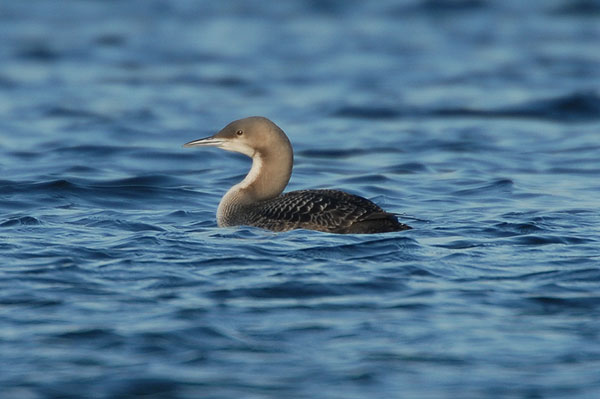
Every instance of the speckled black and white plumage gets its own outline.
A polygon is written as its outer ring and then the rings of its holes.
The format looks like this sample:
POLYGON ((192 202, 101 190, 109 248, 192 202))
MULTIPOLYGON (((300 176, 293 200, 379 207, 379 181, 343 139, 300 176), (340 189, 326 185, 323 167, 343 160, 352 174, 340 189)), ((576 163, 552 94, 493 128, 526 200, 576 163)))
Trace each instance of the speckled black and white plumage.
POLYGON ((184 147, 211 146, 244 154, 252 158, 252 167, 243 181, 233 186, 223 197, 217 210, 217 222, 220 227, 243 225, 255 226, 275 231, 285 231, 295 229, 307 229, 333 233, 349 233, 358 234, 381 233, 406 230, 411 228, 399 222, 394 214, 387 212, 367 199, 338 190, 301 190, 282 194, 290 178, 293 164, 293 152, 291 144, 282 129, 265 117, 250 117, 231 122, 215 135, 186 143, 184 147))
POLYGON ((286 193, 277 197, 244 206, 236 206, 226 211, 225 225, 246 225, 255 226, 275 231, 284 231, 296 229, 307 229, 333 233, 352 233, 357 234, 390 232, 410 229, 410 227, 399 222, 394 214, 388 213, 368 199, 337 190, 300 190, 286 193))

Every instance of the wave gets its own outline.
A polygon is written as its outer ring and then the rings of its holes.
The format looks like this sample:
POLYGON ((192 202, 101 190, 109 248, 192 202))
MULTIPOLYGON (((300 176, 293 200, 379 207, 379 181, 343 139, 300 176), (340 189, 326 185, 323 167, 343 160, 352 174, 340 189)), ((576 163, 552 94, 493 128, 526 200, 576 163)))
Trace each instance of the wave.
POLYGON ((517 105, 512 105, 490 109, 460 107, 462 108, 436 108, 426 109, 407 106, 343 106, 333 111, 330 115, 334 117, 365 119, 393 119, 417 117, 445 117, 509 119, 539 119, 563 122, 587 122, 600 120, 600 96, 594 92, 576 92, 570 94, 549 98, 536 99, 517 105))

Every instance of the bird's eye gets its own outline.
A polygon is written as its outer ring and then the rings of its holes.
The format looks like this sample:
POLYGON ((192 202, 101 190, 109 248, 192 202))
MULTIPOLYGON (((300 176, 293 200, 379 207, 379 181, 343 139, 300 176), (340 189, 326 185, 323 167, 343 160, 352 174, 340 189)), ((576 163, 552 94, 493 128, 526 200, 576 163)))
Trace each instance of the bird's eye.
POLYGON ((237 130, 236 133, 236 135, 239 136, 243 135, 243 130, 239 129, 241 130, 237 130))

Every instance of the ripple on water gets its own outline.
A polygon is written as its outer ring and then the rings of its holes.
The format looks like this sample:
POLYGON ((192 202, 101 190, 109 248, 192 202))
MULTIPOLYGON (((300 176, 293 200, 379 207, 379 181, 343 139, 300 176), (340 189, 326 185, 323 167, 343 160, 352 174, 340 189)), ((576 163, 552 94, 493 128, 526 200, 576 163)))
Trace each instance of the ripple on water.
POLYGON ((433 112, 433 114, 447 117, 464 117, 468 116, 486 118, 522 118, 543 119, 564 122, 584 122, 598 120, 600 117, 600 96, 593 92, 579 92, 548 99, 538 99, 515 106, 501 107, 494 109, 485 110, 464 108, 450 109, 439 109, 433 112))
POLYGON ((527 298, 528 304, 524 306, 524 311, 528 313, 551 315, 555 315, 563 313, 568 313, 572 315, 581 315, 587 317, 600 315, 599 309, 600 301, 600 296, 580 296, 569 294, 566 296, 531 296, 527 298))
POLYGON ((29 226, 38 225, 42 224, 41 221, 36 218, 29 216, 23 216, 19 217, 13 217, 3 221, 0 221, 0 227, 5 227, 20 226, 24 225, 29 226))
POLYGON ((497 223, 492 227, 483 230, 491 236, 506 237, 518 235, 526 235, 536 233, 541 233, 547 230, 539 226, 535 222, 521 223, 499 222, 501 223, 497 223))
POLYGON ((155 231, 161 232, 166 230, 159 226, 146 223, 115 219, 112 218, 108 219, 88 218, 86 217, 75 222, 79 224, 94 228, 114 229, 134 232, 155 231))
POLYGON ((600 96, 592 91, 587 92, 578 92, 547 99, 537 99, 519 105, 509 106, 500 106, 494 109, 460 108, 419 108, 411 106, 398 107, 364 106, 344 106, 339 108, 332 113, 333 117, 353 118, 371 120, 397 119, 403 117, 414 117, 435 116, 459 118, 469 117, 486 118, 521 119, 541 119, 564 122, 588 122, 600 119, 600 96))
POLYGON ((395 119, 405 115, 397 108, 378 106, 356 106, 346 105, 334 110, 330 116, 344 118, 353 118, 370 120, 391 119, 395 119))
POLYGON ((270 284, 262 286, 250 288, 231 290, 213 290, 210 294, 211 296, 219 299, 240 298, 239 297, 273 299, 292 298, 317 298, 338 297, 363 293, 367 291, 370 292, 402 291, 404 285, 400 282, 390 278, 385 279, 379 279, 357 282, 333 283, 322 283, 311 281, 288 281, 276 284, 270 284))
POLYGON ((347 244, 321 245, 312 246, 296 250, 288 256, 301 257, 309 257, 312 259, 333 259, 357 259, 363 256, 373 255, 373 253, 382 254, 388 253, 395 254, 400 257, 405 256, 407 251, 416 250, 419 246, 416 240, 404 236, 398 237, 386 237, 382 233, 381 238, 373 239, 347 244))
POLYGON ((574 236, 556 235, 544 234, 534 234, 530 235, 512 238, 513 243, 517 245, 536 246, 544 245, 557 244, 571 245, 578 244, 582 244, 596 242, 596 240, 590 239, 574 236))
POLYGON ((468 183, 467 185, 475 187, 461 189, 454 192, 453 194, 457 196, 472 197, 486 197, 498 195, 500 193, 511 192, 514 185, 514 183, 511 179, 505 178, 501 178, 499 179, 495 179, 490 182, 484 182, 468 183))

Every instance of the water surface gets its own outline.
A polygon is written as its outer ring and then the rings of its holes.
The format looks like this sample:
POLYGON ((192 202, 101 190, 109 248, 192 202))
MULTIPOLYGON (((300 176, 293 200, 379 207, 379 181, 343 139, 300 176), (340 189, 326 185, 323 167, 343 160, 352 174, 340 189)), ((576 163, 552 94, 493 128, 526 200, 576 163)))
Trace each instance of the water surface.
POLYGON ((235 398, 485 398, 597 398, 600 394, 600 136, 600 6, 596 1, 418 2, 234 2, 221 5, 188 1, 36 1, 0 4, 0 361, 0 388, 6 398, 235 398), (295 167, 289 189, 338 188, 370 198, 415 228, 405 232, 376 235, 336 235, 307 231, 275 233, 247 227, 218 229, 214 216, 221 195, 247 173, 249 159, 212 149, 181 149, 182 143, 212 134, 231 120, 251 115, 267 115, 287 132, 295 148, 295 167))

